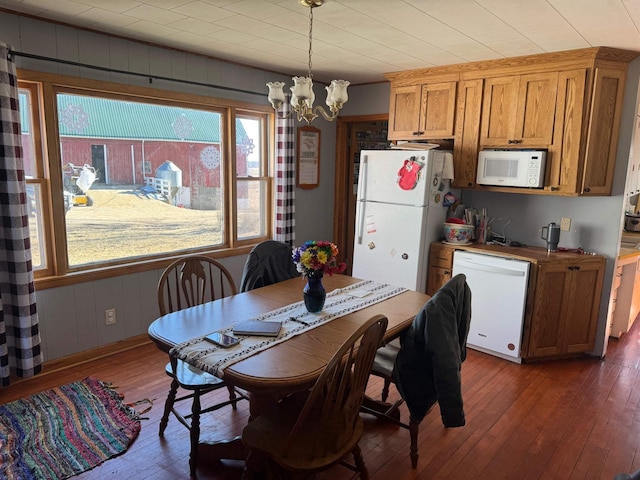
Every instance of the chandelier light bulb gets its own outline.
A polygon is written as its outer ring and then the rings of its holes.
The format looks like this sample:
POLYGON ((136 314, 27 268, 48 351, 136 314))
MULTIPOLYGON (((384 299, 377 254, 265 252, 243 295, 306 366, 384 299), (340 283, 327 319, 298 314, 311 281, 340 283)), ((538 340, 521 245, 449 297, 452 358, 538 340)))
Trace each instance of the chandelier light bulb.
POLYGON ((277 109, 285 100, 285 96, 283 90, 284 85, 285 87, 285 82, 269 82, 266 84, 269 90, 268 99, 271 104, 273 108, 277 109))

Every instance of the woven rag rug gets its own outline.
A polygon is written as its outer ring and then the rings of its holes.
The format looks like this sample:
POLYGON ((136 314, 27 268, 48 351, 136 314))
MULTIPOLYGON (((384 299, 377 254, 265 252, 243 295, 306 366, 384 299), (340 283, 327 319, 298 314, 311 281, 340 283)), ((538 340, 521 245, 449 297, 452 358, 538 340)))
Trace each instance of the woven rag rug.
POLYGON ((91 469, 108 459, 125 451, 139 433, 141 426, 137 413, 123 402, 122 397, 109 385, 90 377, 49 390, 0 406, 0 480, 62 480, 91 469))

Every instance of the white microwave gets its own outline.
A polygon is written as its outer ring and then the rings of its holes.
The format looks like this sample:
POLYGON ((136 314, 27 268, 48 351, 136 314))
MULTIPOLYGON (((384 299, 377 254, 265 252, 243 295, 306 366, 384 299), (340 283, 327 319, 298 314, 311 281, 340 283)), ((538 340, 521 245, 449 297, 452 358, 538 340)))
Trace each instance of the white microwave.
POLYGON ((539 150, 482 150, 479 154, 477 176, 476 182, 481 185, 538 188, 542 188, 544 184, 546 158, 547 152, 539 150))

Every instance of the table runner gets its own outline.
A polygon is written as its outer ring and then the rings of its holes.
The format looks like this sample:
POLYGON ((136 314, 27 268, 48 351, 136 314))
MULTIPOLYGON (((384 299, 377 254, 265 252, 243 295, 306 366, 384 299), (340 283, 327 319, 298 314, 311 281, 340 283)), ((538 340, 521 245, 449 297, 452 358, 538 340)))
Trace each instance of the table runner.
MULTIPOLYGON (((239 345, 229 348, 222 348, 198 337, 177 345, 171 349, 170 353, 180 359, 202 370, 222 378, 224 368, 257 353, 337 318, 367 307, 404 292, 406 288, 369 281, 364 281, 340 289, 336 289, 327 294, 324 309, 317 313, 308 313, 302 301, 282 307, 251 319, 259 320, 282 321, 282 329, 278 337, 234 335, 241 340, 239 345)), ((227 334, 233 335, 233 325, 217 331, 227 334)), ((249 319, 239 319, 237 323, 249 319)))

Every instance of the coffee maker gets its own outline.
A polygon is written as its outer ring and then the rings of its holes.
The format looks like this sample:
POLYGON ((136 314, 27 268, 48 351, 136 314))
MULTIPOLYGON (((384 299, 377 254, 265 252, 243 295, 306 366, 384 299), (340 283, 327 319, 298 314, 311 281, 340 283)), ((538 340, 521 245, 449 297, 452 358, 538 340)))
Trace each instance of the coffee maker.
POLYGON ((541 238, 546 240, 547 244, 546 244, 548 252, 555 252, 557 251, 560 235, 560 226, 554 222, 553 222, 545 226, 542 227, 542 233, 541 238))

